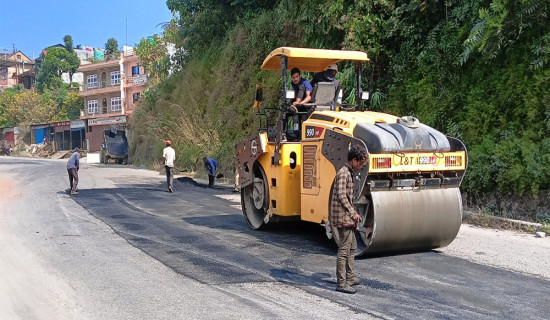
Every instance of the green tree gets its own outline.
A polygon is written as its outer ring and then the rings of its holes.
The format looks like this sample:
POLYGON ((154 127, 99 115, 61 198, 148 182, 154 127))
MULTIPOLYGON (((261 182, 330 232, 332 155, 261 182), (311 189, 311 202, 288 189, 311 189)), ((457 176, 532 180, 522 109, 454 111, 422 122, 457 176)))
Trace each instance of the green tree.
POLYGON ((526 41, 531 44, 532 50, 531 55, 532 67, 540 67, 548 61, 549 54, 548 45, 548 38, 550 34, 548 26, 548 13, 550 9, 550 2, 546 0, 526 0, 522 1, 510 0, 492 0, 488 7, 484 7, 479 10, 479 17, 475 24, 471 29, 468 37, 464 42, 464 50, 461 56, 461 63, 465 63, 472 52, 478 51, 488 60, 496 58, 501 53, 513 48, 516 42, 526 41), (543 60, 537 59, 541 52, 540 46, 536 45, 541 42, 545 42, 543 60), (536 63, 537 60, 542 62, 536 63))
POLYGON ((6 110, 8 114, 13 120, 13 125, 50 122, 58 119, 58 110, 54 102, 46 96, 41 94, 38 90, 24 90, 13 95, 6 106, 6 110))
MULTIPOLYGON (((184 138, 178 143, 190 154, 180 157, 185 167, 193 168, 193 154, 209 153, 230 163, 233 144, 254 130, 254 119, 249 108, 250 94, 256 82, 264 84, 264 105, 270 105, 277 98, 268 91, 270 85, 278 89, 281 81, 258 68, 267 53, 278 46, 299 46, 332 49, 349 49, 367 51, 371 60, 365 67, 364 79, 374 99, 368 108, 398 115, 414 115, 428 125, 464 141, 469 151, 469 166, 462 188, 469 192, 500 192, 533 193, 550 189, 550 138, 550 25, 548 18, 550 2, 546 0, 448 0, 444 1, 404 0, 279 0, 273 1, 251 0, 169 0, 165 3, 174 14, 174 20, 168 27, 170 40, 188 51, 180 73, 148 89, 146 102, 139 106, 132 119, 138 124, 141 137, 153 136, 159 139, 168 132, 176 141, 181 137, 194 136, 194 144, 188 144, 184 138), (202 141, 195 132, 207 132, 213 137, 202 141)), ((343 85, 353 69, 342 62, 338 76, 343 85)), ((143 146, 144 153, 151 148, 143 146)))
POLYGON ((42 64, 38 71, 37 80, 37 86, 40 90, 44 90, 46 88, 59 88, 62 84, 61 75, 66 71, 69 75, 70 84, 71 83, 73 74, 77 72, 77 70, 80 65, 80 61, 75 52, 70 52, 64 48, 48 48, 45 55, 43 57, 42 64))
POLYGON ((109 38, 106 43, 105 46, 106 51, 109 53, 114 54, 118 54, 118 43, 116 39, 114 38, 109 38))
POLYGON ((73 44, 73 40, 71 36, 69 35, 65 35, 63 39, 65 46, 68 51, 72 53, 74 51, 73 44))
POLYGON ((24 90, 23 85, 18 85, 13 88, 9 88, 4 91, 0 93, 0 127, 11 127, 17 125, 17 123, 13 113, 11 111, 11 106, 13 105, 16 95, 24 90))
POLYGON ((254 14, 257 14, 266 10, 271 10, 279 4, 281 0, 188 0, 184 1, 178 0, 167 0, 166 5, 173 13, 177 13, 179 18, 177 23, 180 27, 178 33, 178 45, 191 52, 198 51, 207 47, 211 44, 224 38, 231 29, 239 20, 245 17, 251 18, 254 14))
POLYGON ((35 89, 30 90, 26 90, 21 86, 8 89, 0 94, 0 127, 9 127, 24 124, 40 123, 56 121, 61 121, 78 118, 80 109, 83 104, 83 99, 79 97, 77 91, 68 89, 67 84, 52 90, 46 88, 43 93, 35 89))
POLYGON ((161 37, 154 35, 154 36, 141 39, 140 43, 136 45, 136 53, 140 59, 143 65, 145 70, 149 75, 152 83, 155 84, 167 75, 170 63, 167 53, 166 45, 161 37))
POLYGON ((67 85, 65 85, 51 90, 47 89, 43 92, 43 99, 46 101, 50 101, 56 108, 56 120, 78 119, 80 115, 80 110, 84 103, 83 98, 78 95, 78 91, 71 89, 69 89, 67 85))

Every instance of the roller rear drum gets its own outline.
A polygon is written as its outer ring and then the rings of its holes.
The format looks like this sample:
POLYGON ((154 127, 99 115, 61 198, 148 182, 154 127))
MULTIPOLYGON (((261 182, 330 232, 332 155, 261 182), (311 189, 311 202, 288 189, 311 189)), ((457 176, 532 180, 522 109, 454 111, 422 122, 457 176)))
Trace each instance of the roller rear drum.
POLYGON ((371 204, 367 214, 364 218, 364 223, 356 233, 358 242, 357 256, 373 253, 380 252, 427 250, 446 246, 452 242, 458 233, 462 219, 462 208, 461 195, 458 188, 444 188, 442 189, 408 190, 376 191, 371 193, 371 204))

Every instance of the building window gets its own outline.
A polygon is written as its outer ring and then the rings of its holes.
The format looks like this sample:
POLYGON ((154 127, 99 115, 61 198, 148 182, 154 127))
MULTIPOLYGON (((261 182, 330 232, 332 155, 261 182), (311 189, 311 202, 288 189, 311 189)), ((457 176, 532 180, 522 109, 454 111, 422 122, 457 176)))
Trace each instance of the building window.
POLYGON ((140 93, 138 92, 139 93, 134 93, 133 96, 133 101, 134 103, 138 101, 139 101, 139 99, 140 93))
POLYGON ((111 85, 116 85, 120 84, 120 79, 121 79, 120 75, 120 71, 113 71, 115 72, 111 72, 111 85))
POLYGON ((132 76, 139 75, 139 66, 135 65, 137 66, 133 66, 132 69, 132 76))
POLYGON ((98 113, 98 100, 89 100, 88 103, 88 114, 94 114, 98 113))
POLYGON ((121 98, 119 97, 113 97, 115 98, 111 98, 111 110, 114 111, 120 111, 121 109, 121 98))
POLYGON ((95 75, 91 75, 87 76, 87 85, 88 89, 98 88, 98 83, 97 74, 93 74, 95 75))

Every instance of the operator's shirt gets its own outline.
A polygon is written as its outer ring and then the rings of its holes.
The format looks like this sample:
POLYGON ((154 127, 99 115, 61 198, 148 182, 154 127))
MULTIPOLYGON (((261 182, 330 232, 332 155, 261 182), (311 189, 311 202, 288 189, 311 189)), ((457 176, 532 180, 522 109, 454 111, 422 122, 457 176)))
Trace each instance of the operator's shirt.
POLYGON ((68 170, 73 169, 79 169, 79 165, 80 153, 76 151, 70 156, 70 157, 67 163, 67 168, 68 170))
POLYGON ((319 72, 315 74, 311 82, 311 86, 315 86, 318 82, 330 82, 336 85, 334 86, 338 88, 339 83, 336 79, 334 73, 330 70, 324 70, 326 71, 319 72))
POLYGON ((165 166, 172 167, 174 166, 175 154, 175 150, 170 146, 169 146, 163 149, 163 157, 165 160, 165 166))
POLYGON ((331 206, 329 216, 329 222, 332 227, 342 228, 353 227, 356 223, 352 220, 352 216, 356 213, 353 203, 353 194, 354 190, 353 175, 353 169, 346 163, 337 173, 334 183, 333 190, 331 197, 331 206))
POLYGON ((306 96, 306 92, 308 91, 311 93, 313 90, 312 86, 310 82, 304 78, 301 78, 298 84, 294 84, 294 82, 291 82, 293 88, 295 92, 295 99, 299 99, 304 100, 306 96))

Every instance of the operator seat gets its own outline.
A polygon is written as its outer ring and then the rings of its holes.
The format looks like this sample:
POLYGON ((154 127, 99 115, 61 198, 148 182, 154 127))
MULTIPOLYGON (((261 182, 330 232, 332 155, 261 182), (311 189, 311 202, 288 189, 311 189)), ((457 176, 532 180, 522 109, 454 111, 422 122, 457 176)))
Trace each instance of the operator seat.
POLYGON ((319 82, 314 85, 312 96, 312 102, 304 105, 313 106, 313 111, 318 110, 335 110, 335 106, 339 91, 341 90, 341 84, 338 82, 319 82))

